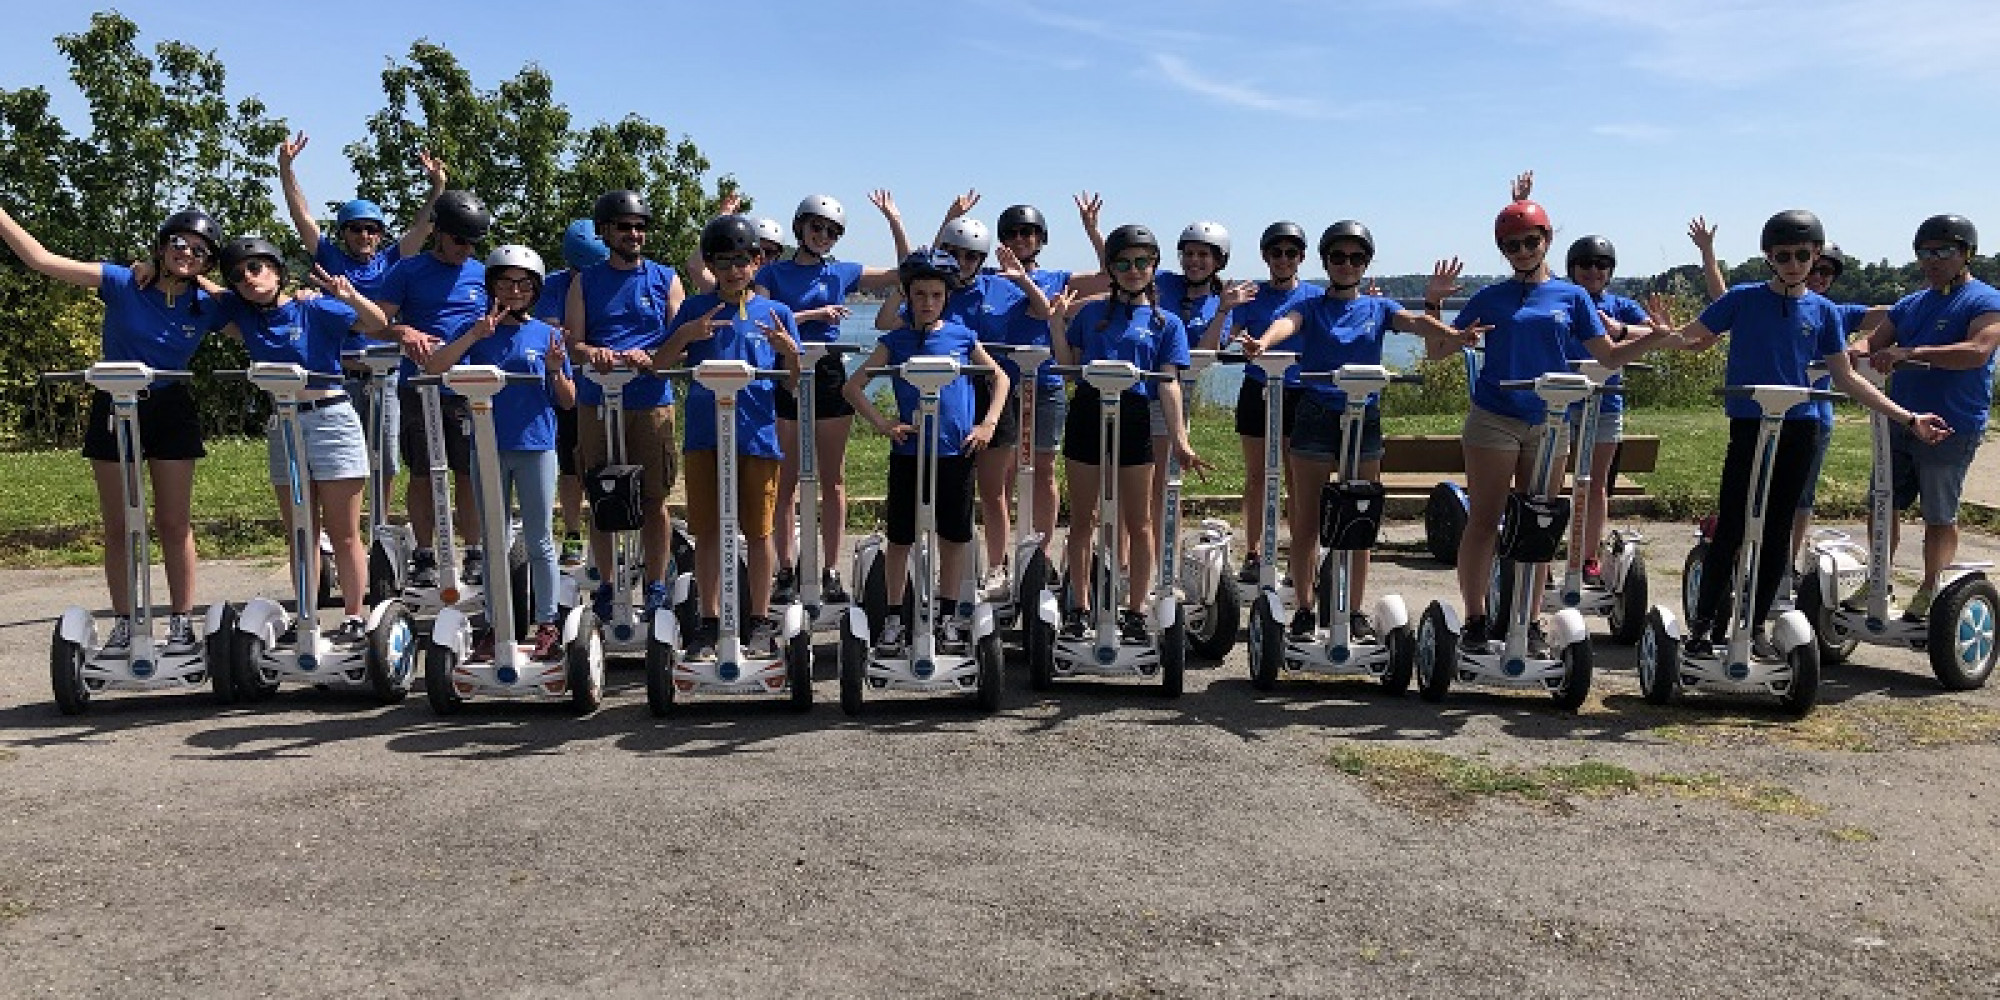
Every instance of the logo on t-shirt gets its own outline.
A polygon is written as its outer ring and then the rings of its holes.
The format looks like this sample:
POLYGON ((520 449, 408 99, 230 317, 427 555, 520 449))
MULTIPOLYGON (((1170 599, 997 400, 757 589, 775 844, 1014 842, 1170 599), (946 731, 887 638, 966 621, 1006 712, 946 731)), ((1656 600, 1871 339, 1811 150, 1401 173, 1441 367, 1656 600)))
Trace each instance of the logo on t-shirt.
POLYGON ((1567 330, 1571 322, 1571 316, 1567 310, 1558 308, 1551 310, 1552 319, 1560 330, 1567 330))
POLYGON ((195 324, 181 324, 181 334, 184 339, 197 339, 200 335, 200 330, 195 324))

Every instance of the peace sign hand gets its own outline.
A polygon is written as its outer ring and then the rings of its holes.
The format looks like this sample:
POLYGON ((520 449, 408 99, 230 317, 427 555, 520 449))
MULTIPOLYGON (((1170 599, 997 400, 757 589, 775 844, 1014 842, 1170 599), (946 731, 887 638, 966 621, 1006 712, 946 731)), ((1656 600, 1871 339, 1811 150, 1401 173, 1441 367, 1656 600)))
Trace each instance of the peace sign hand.
POLYGON ((290 168, 298 155, 305 149, 309 142, 309 136, 301 130, 291 139, 281 142, 278 151, 278 159, 280 168, 290 168))
POLYGON ((490 302, 490 310, 468 329, 468 333, 474 340, 482 340, 492 335, 497 329, 506 310, 497 299, 490 302))

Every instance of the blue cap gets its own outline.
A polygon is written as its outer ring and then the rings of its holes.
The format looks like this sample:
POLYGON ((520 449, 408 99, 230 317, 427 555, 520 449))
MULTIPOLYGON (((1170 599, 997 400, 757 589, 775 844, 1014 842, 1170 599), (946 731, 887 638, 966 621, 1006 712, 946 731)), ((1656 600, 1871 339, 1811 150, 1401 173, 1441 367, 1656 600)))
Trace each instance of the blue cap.
POLYGON ((342 226, 355 221, 374 221, 386 226, 386 217, 380 206, 374 202, 363 199, 354 199, 338 207, 336 218, 337 224, 342 226))
POLYGON ((578 219, 571 223, 565 232, 562 245, 564 262, 572 269, 581 269, 605 262, 610 256, 606 243, 596 234, 594 222, 589 219, 578 219))

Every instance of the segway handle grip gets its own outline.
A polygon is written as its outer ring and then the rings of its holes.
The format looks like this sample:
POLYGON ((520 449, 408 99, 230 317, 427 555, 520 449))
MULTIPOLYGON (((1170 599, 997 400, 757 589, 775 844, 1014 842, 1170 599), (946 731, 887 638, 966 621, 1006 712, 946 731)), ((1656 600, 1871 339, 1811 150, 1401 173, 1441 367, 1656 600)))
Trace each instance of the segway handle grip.
POLYGON ((53 371, 40 373, 39 380, 44 383, 85 383, 85 372, 77 370, 75 371, 53 371))
MULTIPOLYGON (((890 365, 860 369, 869 378, 885 378, 894 379, 899 377, 902 369, 900 365, 890 365)), ((962 377, 981 378, 990 378, 993 374, 991 369, 976 365, 961 366, 960 373, 962 377)), ((1082 368, 1072 367, 1073 371, 1080 372, 1082 368)), ((1057 366, 1058 371, 1062 371, 1062 366, 1057 366)))
MULTIPOLYGON (((1800 402, 1831 402, 1847 400, 1847 394, 1832 390, 1808 389, 1800 402)), ((1716 395, 1725 398, 1751 398, 1756 394, 1758 387, 1750 386, 1727 386, 1712 390, 1716 395)))
MULTIPOLYGON (((676 368, 657 370, 652 374, 660 377, 693 380, 696 374, 696 368, 676 368)), ((752 369, 752 377, 756 379, 773 379, 790 378, 793 373, 787 369, 752 369)))
POLYGON ((377 343, 358 349, 343 350, 340 357, 345 361, 356 361, 371 358, 386 358, 399 356, 402 352, 400 345, 391 343, 377 343))
POLYGON ((406 380, 406 384, 417 387, 426 386, 442 386, 442 376, 433 374, 419 374, 406 380))
MULTIPOLYGON (((40 373, 39 381, 50 383, 82 383, 88 381, 89 370, 67 370, 40 373)), ((154 370, 150 373, 153 380, 159 382, 187 382, 192 380, 194 372, 186 370, 154 370)))
POLYGON ((1503 380, 1498 383, 1499 389, 1513 391, 1532 391, 1537 387, 1534 379, 1523 379, 1521 380, 1503 380))

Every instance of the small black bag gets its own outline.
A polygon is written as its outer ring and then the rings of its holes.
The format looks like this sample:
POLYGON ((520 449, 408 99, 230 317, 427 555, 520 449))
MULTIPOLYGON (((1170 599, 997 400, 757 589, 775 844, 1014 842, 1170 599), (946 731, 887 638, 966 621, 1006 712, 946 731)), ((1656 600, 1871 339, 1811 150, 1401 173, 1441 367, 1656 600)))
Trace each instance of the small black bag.
POLYGON ((1332 550, 1358 551, 1372 549, 1376 542, 1385 501, 1385 487, 1379 483, 1359 481, 1346 483, 1325 483, 1321 489, 1320 543, 1332 550))
POLYGON ((1528 563, 1545 563, 1553 561, 1566 534, 1571 513, 1570 499, 1565 496, 1544 498, 1516 492, 1508 496, 1497 552, 1501 558, 1528 563))
POLYGON ((585 478, 586 490, 591 507, 593 524, 600 531, 615 532, 640 530, 643 525, 645 511, 642 467, 637 465, 607 465, 598 468, 585 478))

